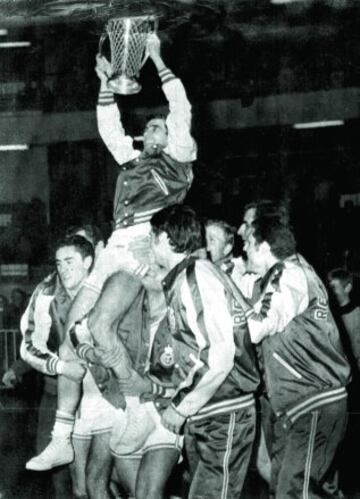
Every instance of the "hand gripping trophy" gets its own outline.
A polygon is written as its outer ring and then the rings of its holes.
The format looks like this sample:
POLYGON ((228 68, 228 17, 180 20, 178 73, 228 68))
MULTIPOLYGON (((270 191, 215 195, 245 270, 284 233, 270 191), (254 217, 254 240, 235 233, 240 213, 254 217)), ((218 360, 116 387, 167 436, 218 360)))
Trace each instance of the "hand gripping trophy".
POLYGON ((141 69, 147 58, 146 45, 149 33, 155 33, 157 29, 157 18, 152 15, 142 15, 144 16, 124 17, 119 17, 110 19, 105 26, 105 31, 101 36, 99 43, 99 53, 102 53, 103 45, 107 37, 109 38, 111 55, 111 61, 112 75, 108 82, 108 86, 113 92, 124 95, 136 94, 141 90, 141 86, 136 79, 141 69))

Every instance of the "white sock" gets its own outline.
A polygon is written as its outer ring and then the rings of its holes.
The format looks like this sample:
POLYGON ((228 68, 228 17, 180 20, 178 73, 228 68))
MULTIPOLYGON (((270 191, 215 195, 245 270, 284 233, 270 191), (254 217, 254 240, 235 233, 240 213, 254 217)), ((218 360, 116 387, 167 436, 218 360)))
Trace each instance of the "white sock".
POLYGON ((72 433, 75 420, 75 415, 62 411, 57 410, 56 413, 55 423, 53 429, 52 436, 55 437, 70 438, 72 433))

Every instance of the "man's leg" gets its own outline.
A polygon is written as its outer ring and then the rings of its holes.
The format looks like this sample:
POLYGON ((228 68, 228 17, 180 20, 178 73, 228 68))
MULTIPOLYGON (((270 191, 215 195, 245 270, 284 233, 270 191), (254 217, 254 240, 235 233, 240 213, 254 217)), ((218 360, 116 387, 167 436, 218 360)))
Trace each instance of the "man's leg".
POLYGON ((255 434, 255 406, 227 414, 217 415, 204 420, 189 423, 191 436, 195 439, 195 444, 199 459, 190 488, 189 499, 234 499, 240 497, 250 460, 255 434))
POLYGON ((260 432, 256 457, 256 467, 261 477, 269 484, 271 479, 271 461, 270 454, 272 438, 272 429, 275 416, 273 412, 266 396, 262 395, 259 399, 261 411, 259 425, 259 432, 260 432))
POLYGON ((112 333, 112 326, 122 320, 128 312, 142 289, 142 285, 139 279, 125 272, 120 271, 110 277, 107 281, 104 290, 95 306, 89 314, 88 318, 87 325, 96 344, 100 346, 105 352, 109 352, 112 356, 117 358, 117 362, 113 362, 111 366, 116 376, 120 378, 128 375, 128 370, 124 366, 124 361, 127 357, 126 351, 117 335, 112 333))
POLYGON ((86 482, 86 466, 88 458, 90 448, 91 444, 91 437, 82 439, 77 438, 73 438, 72 442, 75 454, 75 458, 73 463, 69 465, 71 474, 72 484, 72 488, 73 494, 75 499, 87 499, 86 482))
POLYGON ((166 448, 153 450, 146 453, 141 460, 136 485, 136 499, 163 499, 165 496, 165 489, 169 478, 174 467, 178 461, 179 457, 179 451, 174 448, 166 448))
POLYGON ((153 429, 150 433, 142 449, 143 455, 141 461, 136 484, 136 499, 161 499, 165 497, 165 489, 172 471, 174 467, 177 463, 182 450, 183 442, 183 437, 167 430, 162 424, 160 415, 155 407, 154 403, 147 403, 147 412, 153 423, 153 429))
MULTIPOLYGON (((66 377, 59 375, 57 382, 57 405, 54 425, 52 429, 52 437, 50 443, 40 454, 29 460, 26 464, 26 468, 31 470, 40 471, 51 469, 57 466, 71 463, 74 458, 74 453, 70 439, 73 429, 75 418, 75 413, 81 397, 81 383, 72 381, 66 377)), ((62 360, 76 360, 77 358, 68 338, 66 338, 60 348, 59 355, 62 360)))
POLYGON ((109 485, 112 466, 112 458, 109 445, 110 436, 110 432, 99 434, 93 436, 90 451, 86 468, 86 487, 89 499, 111 499, 109 485))
POLYGON ((131 497, 135 498, 136 481, 141 461, 141 455, 139 455, 135 458, 115 458, 115 467, 117 480, 126 493, 128 493, 131 497))
MULTIPOLYGON (((37 453, 41 453, 48 444, 50 439, 51 430, 54 424, 56 408, 57 398, 56 394, 49 393, 47 390, 56 388, 56 384, 52 383, 53 380, 46 379, 43 393, 40 401, 37 430, 36 449, 37 453)), ((53 499, 62 499, 69 496, 71 493, 71 481, 69 469, 65 466, 51 471, 49 475, 51 481, 52 495, 53 499)))
POLYGON ((293 423, 277 421, 273 451, 273 458, 277 461, 273 471, 272 482, 272 488, 275 492, 275 497, 283 499, 298 497, 325 498, 331 498, 342 497, 338 490, 326 491, 328 472, 333 462, 337 450, 343 438, 346 427, 347 418, 346 411, 346 400, 327 405, 302 416, 293 423), (286 445, 278 445, 277 438, 280 432, 278 427, 281 423, 287 427, 283 429, 284 434, 282 438, 286 445), (282 447, 281 452, 277 451, 282 447))

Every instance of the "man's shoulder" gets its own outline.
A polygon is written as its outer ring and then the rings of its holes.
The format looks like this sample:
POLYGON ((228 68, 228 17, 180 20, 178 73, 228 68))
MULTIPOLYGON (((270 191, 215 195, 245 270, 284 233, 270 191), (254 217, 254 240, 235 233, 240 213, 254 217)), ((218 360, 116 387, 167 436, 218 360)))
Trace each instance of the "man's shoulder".
POLYGON ((33 293, 33 295, 50 295, 55 293, 55 291, 57 284, 57 274, 55 271, 45 277, 36 287, 33 293))

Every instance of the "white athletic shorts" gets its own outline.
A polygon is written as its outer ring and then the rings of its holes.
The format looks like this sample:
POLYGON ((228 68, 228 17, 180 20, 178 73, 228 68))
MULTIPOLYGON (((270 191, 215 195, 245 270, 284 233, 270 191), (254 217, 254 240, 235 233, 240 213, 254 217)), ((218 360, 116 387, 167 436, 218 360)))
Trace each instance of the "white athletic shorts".
POLYGON ((154 262, 153 261, 150 246, 150 234, 151 228, 150 221, 125 228, 119 228, 114 230, 107 242, 107 248, 110 249, 116 247, 117 253, 121 252, 124 264, 124 268, 130 272, 137 271, 139 264, 148 265, 154 262), (139 261, 135 259, 133 255, 129 250, 129 245, 133 242, 139 240, 148 243, 149 251, 144 261, 139 261))
POLYGON ((161 423, 161 418, 153 402, 140 403, 138 397, 126 397, 127 405, 125 411, 122 411, 124 415, 124 419, 119 419, 115 422, 110 440, 110 447, 112 455, 117 458, 130 459, 139 459, 148 451, 157 449, 166 448, 176 449, 181 453, 183 442, 183 437, 167 430, 161 423))
POLYGON ((88 370, 83 380, 83 395, 76 416, 73 435, 73 438, 78 439, 87 440, 91 439, 94 435, 111 432, 116 419, 118 416, 118 410, 108 402, 101 394, 90 372, 88 370))

